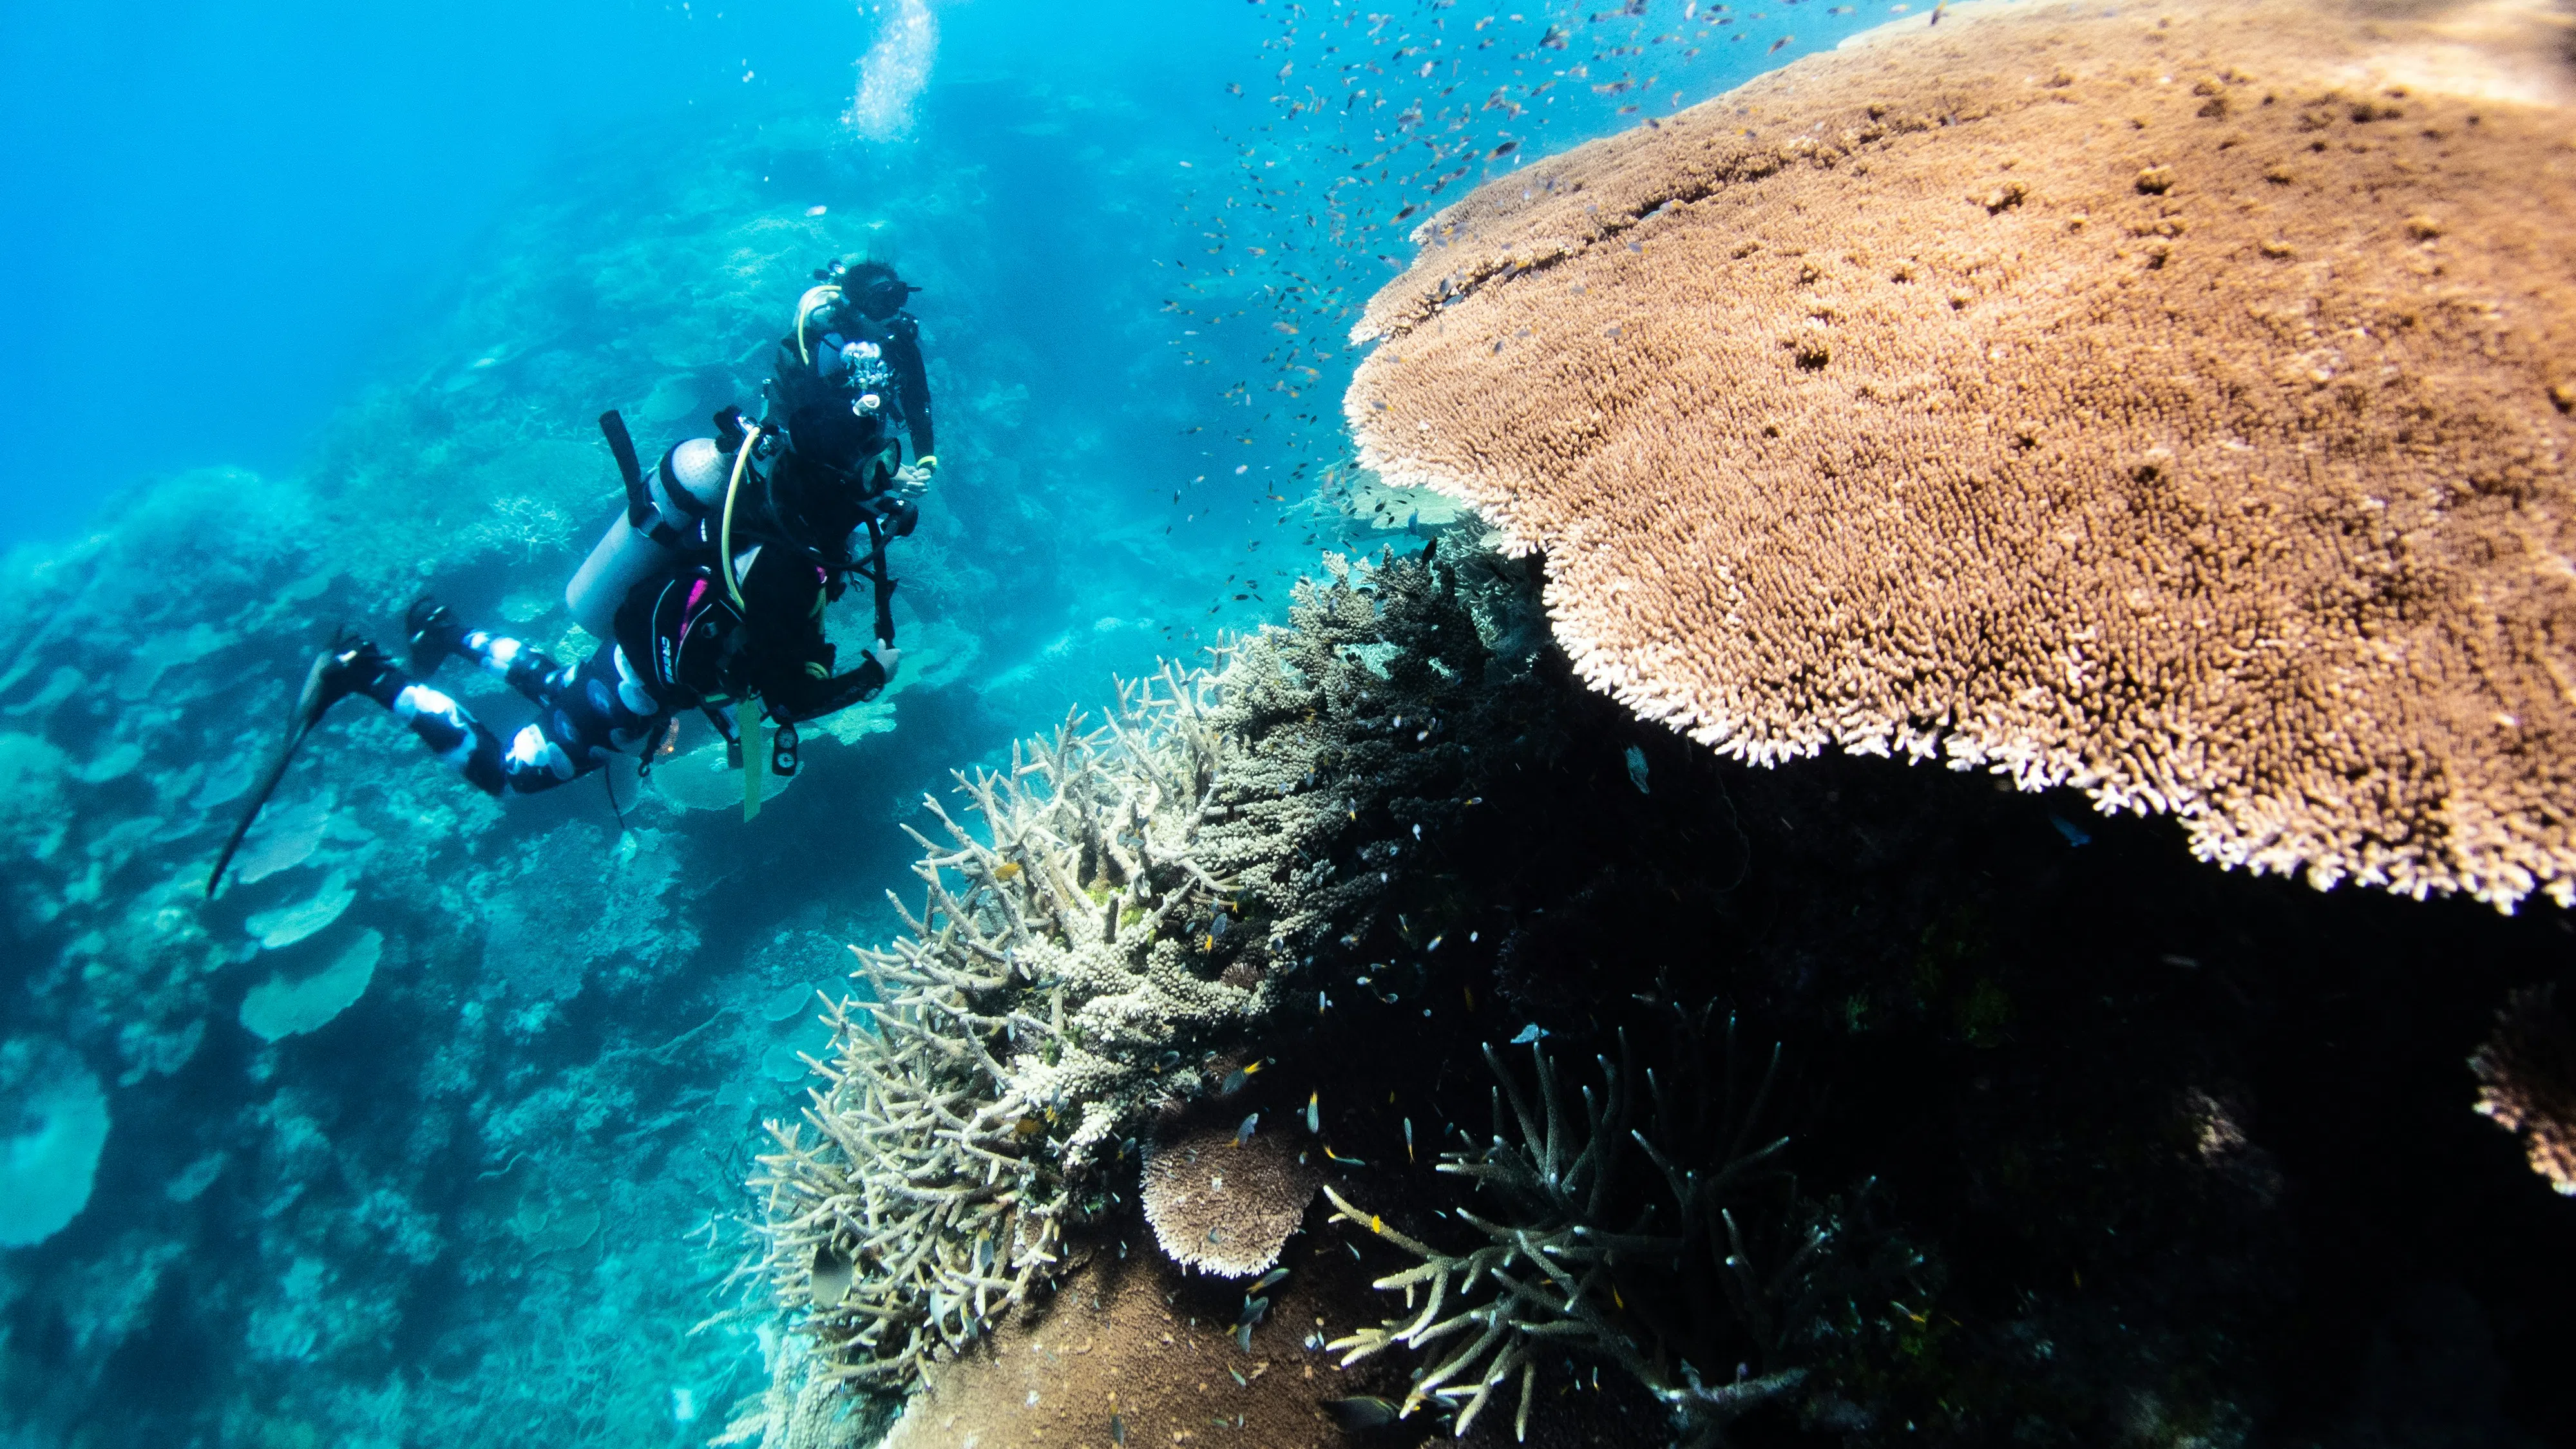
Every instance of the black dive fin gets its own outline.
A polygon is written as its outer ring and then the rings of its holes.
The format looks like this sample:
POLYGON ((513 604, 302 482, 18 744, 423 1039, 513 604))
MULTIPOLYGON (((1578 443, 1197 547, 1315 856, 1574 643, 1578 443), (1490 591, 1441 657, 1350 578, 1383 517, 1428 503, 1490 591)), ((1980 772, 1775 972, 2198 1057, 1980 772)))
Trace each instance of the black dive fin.
POLYGON ((288 731, 273 759, 252 790, 242 816, 228 838, 209 877, 206 889, 207 898, 212 900, 231 861, 266 802, 271 797, 303 739, 318 722, 328 703, 323 697, 323 679, 336 651, 327 649, 315 657, 288 723, 288 731))

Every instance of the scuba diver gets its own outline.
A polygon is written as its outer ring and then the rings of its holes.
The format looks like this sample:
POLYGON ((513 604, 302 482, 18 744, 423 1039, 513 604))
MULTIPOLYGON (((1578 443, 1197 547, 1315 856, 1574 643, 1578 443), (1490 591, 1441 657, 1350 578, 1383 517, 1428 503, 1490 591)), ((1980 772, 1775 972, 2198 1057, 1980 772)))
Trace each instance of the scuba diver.
POLYGON ((281 749, 260 781, 207 882, 209 897, 302 740, 340 699, 363 694, 386 708, 467 781, 489 794, 543 792, 661 741, 679 710, 701 708, 746 765, 746 814, 757 807, 760 716, 776 723, 770 769, 784 776, 796 770, 796 725, 878 696, 897 665, 885 544, 910 532, 937 461, 928 453, 929 405, 913 323, 899 309, 910 290, 879 266, 854 306, 833 287, 810 290, 799 309, 799 343, 815 313, 834 308, 822 338, 839 367, 783 372, 758 423, 730 407, 715 415, 716 434, 675 444, 648 476, 616 411, 599 420, 626 484, 627 503, 565 589, 573 620, 603 642, 587 660, 566 666, 523 641, 465 627, 430 598, 414 602, 407 616, 408 669, 374 643, 343 630, 310 667, 281 749), (540 716, 506 743, 428 679, 448 657, 468 658, 537 704, 540 716), (822 615, 856 577, 873 585, 875 647, 839 674, 822 615), (924 452, 908 467, 892 425, 901 421, 924 452))
MULTIPOLYGON (((794 333, 777 344, 772 378, 765 389, 764 422, 792 427, 798 415, 847 413, 877 422, 877 439, 909 434, 914 462, 900 468, 914 486, 924 485, 937 468, 930 392, 919 341, 919 323, 904 307, 917 288, 904 282, 891 265, 873 259, 845 264, 835 262, 813 273, 818 283, 799 299, 794 333)), ((902 520, 897 535, 911 531, 909 518, 902 520)))

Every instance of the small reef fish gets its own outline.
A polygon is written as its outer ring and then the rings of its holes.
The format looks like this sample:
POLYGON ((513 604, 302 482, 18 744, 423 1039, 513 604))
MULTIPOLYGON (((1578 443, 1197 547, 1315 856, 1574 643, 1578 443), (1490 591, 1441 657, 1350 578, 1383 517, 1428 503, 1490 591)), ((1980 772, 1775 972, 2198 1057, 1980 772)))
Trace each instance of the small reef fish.
POLYGON ((1340 1427, 1346 1430, 1359 1431, 1381 1427, 1397 1422, 1400 1407, 1393 1401, 1372 1394, 1323 1400, 1321 1405, 1340 1427))
POLYGON ((2093 838, 2078 825, 2059 815, 2052 813, 2049 817, 2050 822, 2072 847, 2081 847, 2090 843, 2093 838))
POLYGON ((1551 1033, 1536 1024, 1532 1023, 1525 1026, 1517 1035, 1512 1038, 1510 1044, 1517 1045, 1529 1045, 1534 1044, 1551 1033))
POLYGON ((1309 1133, 1320 1135, 1319 1092, 1310 1092, 1310 1098, 1306 1108, 1305 1121, 1309 1133))
POLYGON ((1246 1117, 1239 1126, 1234 1138, 1234 1145, 1239 1148, 1248 1142, 1255 1133, 1260 1115, 1257 1111, 1246 1117))
POLYGON ((1022 873, 1023 867, 1018 862, 1004 862, 994 868, 992 874, 995 881, 1006 883, 1017 878, 1022 873))
POLYGON ((1639 747, 1632 745, 1625 750, 1625 765, 1629 780, 1640 794, 1649 794, 1649 769, 1647 760, 1639 747))

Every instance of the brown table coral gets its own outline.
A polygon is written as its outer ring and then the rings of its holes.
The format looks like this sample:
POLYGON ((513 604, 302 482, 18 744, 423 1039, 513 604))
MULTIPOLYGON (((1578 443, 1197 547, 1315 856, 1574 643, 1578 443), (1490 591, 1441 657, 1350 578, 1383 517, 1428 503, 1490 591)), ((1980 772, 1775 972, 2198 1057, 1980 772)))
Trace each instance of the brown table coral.
POLYGON ((2576 495, 2566 462, 2576 401, 2576 142, 2564 59, 2528 45, 2505 65, 2436 11, 2367 21, 2330 5, 2009 6, 1871 34, 1659 123, 1524 169, 1477 192, 1418 231, 1418 261, 1373 301, 1360 333, 1382 339, 1347 396, 1366 458, 1389 478, 1463 496, 1551 560, 1550 613, 1588 681, 1726 753, 1768 763, 1837 744, 2085 788, 2101 808, 2176 813, 2203 859, 2413 893, 2464 891, 2506 908, 2533 891, 2576 896, 2576 495))

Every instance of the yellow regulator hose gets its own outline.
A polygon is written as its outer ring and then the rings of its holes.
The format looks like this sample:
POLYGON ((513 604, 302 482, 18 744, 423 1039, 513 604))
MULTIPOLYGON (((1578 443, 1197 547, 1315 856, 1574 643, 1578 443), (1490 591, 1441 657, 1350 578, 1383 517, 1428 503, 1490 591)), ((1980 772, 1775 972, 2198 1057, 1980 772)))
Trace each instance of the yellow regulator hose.
POLYGON ((745 607, 736 576, 731 541, 731 532, 736 500, 754 444, 761 431, 759 425, 746 423, 744 438, 739 446, 726 493, 721 525, 720 546, 722 567, 729 598, 739 612, 745 607))

